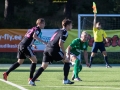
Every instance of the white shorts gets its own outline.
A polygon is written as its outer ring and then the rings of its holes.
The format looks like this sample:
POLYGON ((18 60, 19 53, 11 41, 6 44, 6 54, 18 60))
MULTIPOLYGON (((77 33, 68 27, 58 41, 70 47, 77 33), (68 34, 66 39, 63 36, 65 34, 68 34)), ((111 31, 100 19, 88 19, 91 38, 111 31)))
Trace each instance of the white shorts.
MULTIPOLYGON (((79 54, 78 56, 77 56, 71 53, 70 56, 70 64, 71 62, 73 66, 75 63, 76 62, 72 61, 72 58, 73 56, 78 57, 76 58, 80 60, 80 64, 81 63, 81 59, 79 59, 79 54)), ((66 54, 67 59, 68 57, 68 55, 66 54)))

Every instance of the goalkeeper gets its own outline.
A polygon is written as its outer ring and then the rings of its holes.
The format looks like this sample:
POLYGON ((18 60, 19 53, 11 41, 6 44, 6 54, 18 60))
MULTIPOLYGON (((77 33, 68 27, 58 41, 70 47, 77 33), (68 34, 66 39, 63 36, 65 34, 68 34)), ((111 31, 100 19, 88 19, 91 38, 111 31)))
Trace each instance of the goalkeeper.
POLYGON ((87 39, 88 35, 87 32, 83 31, 81 35, 81 38, 77 38, 73 40, 71 44, 67 47, 66 51, 67 53, 66 52, 66 56, 73 64, 74 62, 74 68, 73 73, 72 80, 78 81, 82 81, 79 77, 78 75, 79 73, 82 69, 81 60, 79 60, 78 56, 80 55, 80 51, 83 50, 84 50, 84 56, 86 63, 87 66, 89 66, 88 61, 88 55, 87 50, 88 44, 87 39))

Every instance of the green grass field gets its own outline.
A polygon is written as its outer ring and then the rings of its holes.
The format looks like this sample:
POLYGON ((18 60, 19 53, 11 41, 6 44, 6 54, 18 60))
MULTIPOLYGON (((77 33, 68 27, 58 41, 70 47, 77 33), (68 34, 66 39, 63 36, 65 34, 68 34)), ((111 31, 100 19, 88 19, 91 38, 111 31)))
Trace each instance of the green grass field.
MULTIPOLYGON (((98 66, 90 68, 88 68, 85 66, 83 66, 83 70, 79 74, 80 78, 84 81, 76 82, 72 85, 66 85, 62 84, 63 77, 63 73, 61 65, 60 67, 50 67, 46 70, 43 73, 38 79, 40 79, 40 81, 36 81, 36 85, 38 86, 32 86, 28 85, 28 80, 27 82, 29 75, 29 66, 21 66, 21 67, 17 69, 11 73, 10 74, 8 78, 8 82, 9 81, 13 83, 23 87, 29 90, 120 90, 120 67, 118 66, 119 67, 114 66, 113 68, 105 68, 105 66, 98 66)), ((8 84, 2 81, 0 81, 0 90, 19 90, 19 89, 8 84)), ((3 67, 0 66, 0 79, 2 79, 2 73, 9 68, 5 66, 3 67)), ((69 76, 70 80, 71 79, 72 71, 73 68, 71 68, 69 76)), ((38 69, 38 66, 37 67, 38 69)))

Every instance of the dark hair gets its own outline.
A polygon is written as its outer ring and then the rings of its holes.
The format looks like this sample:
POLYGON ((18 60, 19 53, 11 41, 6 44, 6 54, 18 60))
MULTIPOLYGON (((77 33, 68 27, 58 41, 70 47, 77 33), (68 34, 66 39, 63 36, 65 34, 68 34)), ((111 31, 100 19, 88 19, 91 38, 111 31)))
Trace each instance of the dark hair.
POLYGON ((69 19, 64 19, 62 22, 62 26, 66 26, 65 27, 73 22, 69 19))
POLYGON ((45 22, 44 18, 39 18, 38 20, 37 18, 36 24, 39 25, 37 24, 41 23, 45 22))

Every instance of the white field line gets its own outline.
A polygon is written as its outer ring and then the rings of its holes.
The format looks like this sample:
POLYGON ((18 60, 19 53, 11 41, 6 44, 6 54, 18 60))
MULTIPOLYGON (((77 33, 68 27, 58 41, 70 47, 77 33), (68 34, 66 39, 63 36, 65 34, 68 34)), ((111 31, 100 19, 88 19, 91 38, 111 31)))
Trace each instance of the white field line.
POLYGON ((29 90, 23 87, 13 83, 9 81, 6 81, 2 79, 0 79, 0 81, 4 82, 8 84, 21 90, 29 90))
MULTIPOLYGON (((98 86, 75 86, 71 85, 59 86, 39 86, 41 85, 38 86, 37 84, 37 87, 41 87, 45 88, 48 87, 49 89, 49 87, 53 88, 51 87, 62 88, 60 87, 69 88, 67 87, 72 88, 81 88, 79 87, 84 88, 94 88, 98 89, 99 88, 104 89, 108 89, 112 90, 110 89, 115 90, 120 90, 119 86, 118 88, 116 87, 109 87, 105 86, 107 87, 100 86, 102 87, 98 86)), ((23 86, 31 86, 29 85, 20 85, 23 86)), ((36 86, 32 86, 35 87, 36 87, 36 86)))

